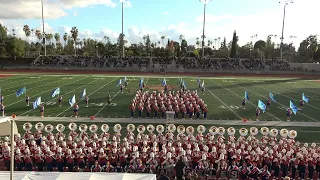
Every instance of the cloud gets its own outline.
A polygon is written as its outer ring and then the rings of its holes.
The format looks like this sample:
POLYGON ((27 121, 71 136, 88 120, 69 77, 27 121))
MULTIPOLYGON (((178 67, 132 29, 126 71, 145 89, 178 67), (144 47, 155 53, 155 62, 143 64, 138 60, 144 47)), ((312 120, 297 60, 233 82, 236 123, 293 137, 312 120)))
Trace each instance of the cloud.
POLYGON ((74 11, 73 16, 78 16, 78 14, 79 13, 75 12, 74 11))
MULTIPOLYGON (((41 0, 1 0, 0 12, 0 19, 37 19, 41 18, 41 0)), ((69 15, 64 11, 67 9, 71 9, 77 7, 83 8, 92 5, 102 5, 113 8, 118 5, 111 0, 44 0, 44 17, 47 19, 55 19, 69 15)), ((125 4, 131 4, 129 1, 125 4)))
MULTIPOLYGON (((206 14, 206 23, 213 23, 223 21, 227 21, 231 19, 232 18, 234 17, 231 15, 225 14, 227 15, 219 15, 221 16, 210 14, 206 14)), ((204 15, 200 15, 196 17, 195 16, 195 21, 198 22, 203 23, 204 17, 204 15)))
POLYGON ((162 15, 170 15, 170 13, 168 12, 162 12, 162 15))

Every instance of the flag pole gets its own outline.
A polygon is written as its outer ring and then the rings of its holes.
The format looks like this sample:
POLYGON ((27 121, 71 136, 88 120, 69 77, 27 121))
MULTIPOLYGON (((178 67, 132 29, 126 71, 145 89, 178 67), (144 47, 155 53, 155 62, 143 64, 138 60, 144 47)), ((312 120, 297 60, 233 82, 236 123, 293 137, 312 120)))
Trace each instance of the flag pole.
POLYGON ((13 180, 14 166, 14 119, 12 116, 11 123, 11 157, 10 162, 11 160, 10 167, 10 180, 13 180))

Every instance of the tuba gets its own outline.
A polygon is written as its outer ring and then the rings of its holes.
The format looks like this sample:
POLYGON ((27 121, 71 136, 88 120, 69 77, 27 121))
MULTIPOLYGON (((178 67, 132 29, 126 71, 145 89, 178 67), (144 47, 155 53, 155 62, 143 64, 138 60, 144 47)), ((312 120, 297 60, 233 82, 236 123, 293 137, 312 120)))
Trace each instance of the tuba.
POLYGON ((225 132, 225 128, 221 127, 218 127, 217 130, 217 134, 220 134, 218 135, 223 136, 225 132))
POLYGON ((148 125, 147 127, 147 131, 150 133, 153 133, 155 129, 156 128, 152 125, 148 125))
POLYGON ((45 132, 50 133, 54 130, 54 128, 51 124, 47 124, 44 129, 45 129, 45 132))
POLYGON ((204 133, 206 129, 203 125, 199 125, 197 128, 197 132, 200 134, 203 134, 204 133))
POLYGON ((183 125, 179 125, 177 128, 178 135, 179 134, 184 134, 185 132, 185 127, 183 125))
POLYGON ((61 133, 65 130, 65 126, 62 124, 58 124, 56 127, 57 131, 61 133))
POLYGON ((297 136, 297 131, 293 130, 290 130, 288 134, 288 137, 292 139, 296 138, 297 136))
POLYGON ((288 130, 286 129, 281 129, 280 132, 281 137, 286 138, 288 135, 288 130))
POLYGON ((122 127, 120 124, 116 124, 115 126, 114 124, 114 132, 119 133, 121 131, 122 127))
POLYGON ((164 126, 162 125, 157 125, 156 127, 156 131, 160 134, 164 132, 164 126))
POLYGON ((30 131, 32 128, 32 124, 28 122, 26 123, 24 123, 23 128, 25 131, 30 131))
POLYGON ((109 130, 109 126, 106 124, 102 124, 101 129, 101 131, 106 132, 110 131, 109 130))
POLYGON ((71 131, 75 131, 77 128, 77 127, 76 123, 71 123, 69 124, 69 128, 71 131))
POLYGON ((269 128, 265 127, 262 127, 260 130, 261 134, 265 136, 267 136, 269 133, 269 128))
POLYGON ((259 130, 255 127, 251 127, 250 129, 250 133, 252 136, 256 136, 259 132, 259 130))
POLYGON ((278 130, 273 128, 274 129, 271 129, 269 133, 271 135, 269 136, 276 137, 278 134, 278 130))
POLYGON ((132 133, 133 132, 135 131, 135 125, 133 124, 128 124, 127 127, 127 131, 132 133))
POLYGON ((227 130, 228 135, 230 136, 234 136, 235 132, 236 132, 235 129, 236 128, 231 127, 230 126, 227 130))
POLYGON ((79 130, 81 133, 85 133, 87 131, 88 127, 86 124, 82 124, 79 126, 79 130))
POLYGON ((173 124, 169 124, 167 130, 172 133, 174 133, 176 130, 176 126, 173 124))
POLYGON ((242 137, 243 135, 243 137, 248 135, 248 130, 245 128, 241 128, 240 130, 239 128, 239 133, 242 137))
POLYGON ((38 122, 35 126, 36 130, 41 131, 44 129, 44 124, 42 122, 38 122))
POLYGON ((97 125, 93 124, 91 126, 90 124, 89 131, 92 133, 96 133, 98 129, 97 125))
POLYGON ((192 135, 194 132, 194 128, 192 126, 188 126, 186 130, 186 132, 188 135, 192 135))
POLYGON ((211 126, 209 130, 209 133, 212 135, 216 135, 217 133, 217 127, 215 126, 211 126))
POLYGON ((145 131, 145 126, 143 125, 139 125, 137 129, 137 131, 141 134, 143 134, 145 131))

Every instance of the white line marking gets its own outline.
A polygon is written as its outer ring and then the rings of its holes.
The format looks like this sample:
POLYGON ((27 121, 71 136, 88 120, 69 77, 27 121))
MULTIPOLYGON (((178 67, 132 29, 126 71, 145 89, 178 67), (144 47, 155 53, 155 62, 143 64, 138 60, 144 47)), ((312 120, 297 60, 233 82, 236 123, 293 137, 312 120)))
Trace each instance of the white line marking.
MULTIPOLYGON (((89 96, 89 97, 95 93, 96 92, 108 85, 114 81, 119 78, 119 76, 117 77, 108 83, 97 89, 87 96, 89 96)), ((67 111, 71 108, 73 107, 70 107, 66 109, 57 115, 56 117, 58 117, 62 114, 67 111)), ((81 100, 76 103, 80 103, 83 99, 81 99, 81 100)))

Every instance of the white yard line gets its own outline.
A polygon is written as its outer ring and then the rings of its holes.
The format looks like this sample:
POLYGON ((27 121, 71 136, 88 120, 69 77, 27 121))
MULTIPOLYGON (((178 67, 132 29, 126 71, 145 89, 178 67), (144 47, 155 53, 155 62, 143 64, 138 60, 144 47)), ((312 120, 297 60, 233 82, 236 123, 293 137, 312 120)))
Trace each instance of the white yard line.
MULTIPOLYGON (((105 105, 93 116, 97 117, 97 115, 108 105, 106 102, 105 105)), ((111 99, 111 100, 115 98, 120 92, 120 89, 111 99)), ((128 83, 129 84, 133 79, 132 77, 128 83)), ((148 82, 149 77, 147 80, 148 82)))
MULTIPOLYGON (((240 96, 229 89, 211 80, 212 82, 227 90, 240 98, 242 99, 244 98, 240 96)), ((281 119, 266 111, 266 113, 278 120, 280 121, 284 121, 282 120, 281 119)), ((254 104, 250 101, 247 101, 255 107, 256 107, 258 106, 254 104)))
POLYGON ((29 79, 28 77, 30 76, 24 77, 22 78, 18 76, 13 76, 16 78, 8 78, 8 80, 5 76, 5 78, 0 78, 0 82, 1 86, 5 86, 11 84, 18 83, 16 82, 26 81, 24 80, 29 79), (21 79, 19 80, 16 79, 21 79))
MULTIPOLYGON (((111 81, 99 88, 94 91, 88 95, 89 97, 95 93, 96 92, 108 85, 113 82, 117 79, 119 78, 119 76, 117 77, 111 81)), ((66 109, 57 115, 56 116, 56 117, 60 117, 59 116, 67 111, 73 107, 70 107, 66 109)), ((83 99, 81 99, 81 100, 76 103, 80 103, 83 99)))
POLYGON ((209 90, 208 91, 210 94, 211 92, 211 96, 212 95, 217 99, 223 104, 227 107, 229 107, 227 108, 237 116, 241 119, 240 120, 244 119, 237 113, 232 109, 218 97, 213 93, 209 90))
MULTIPOLYGON (((97 81, 99 81, 97 80, 99 79, 95 80, 89 83, 76 88, 71 91, 69 91, 63 95, 69 94, 79 89, 80 89, 89 84, 91 84, 97 81)), ((33 108, 19 115, 20 116, 21 116, 30 112, 30 111, 35 110, 33 108)), ((46 103, 51 102, 55 102, 57 98, 55 98, 51 100, 46 103)))
MULTIPOLYGON (((259 87, 261 86, 257 86, 257 87, 262 89, 267 90, 274 93, 279 95, 285 97, 290 100, 294 100, 300 102, 300 100, 290 97, 286 95, 284 95, 280 93, 266 88, 261 88, 264 87, 267 87, 265 86, 259 87)), ((316 109, 320 110, 320 108, 307 103, 304 105, 312 107, 316 109)))
MULTIPOLYGON (((248 88, 248 89, 237 84, 237 86, 238 86, 244 89, 254 93, 255 94, 261 97, 266 98, 267 98, 267 97, 255 92, 256 91, 253 91, 248 88)), ((310 119, 316 122, 319 122, 317 120, 304 114, 300 112, 298 113, 301 114, 301 115, 310 119)), ((278 102, 273 102, 275 103, 282 106, 287 107, 287 106, 282 104, 278 102)), ((257 87, 259 87, 259 85, 254 85, 257 87)))
MULTIPOLYGON (((85 77, 85 78, 80 79, 76 81, 72 81, 71 83, 64 84, 61 86, 59 87, 67 86, 65 85, 73 84, 74 83, 82 80, 87 78, 89 77, 85 77)), ((42 92, 32 96, 33 97, 37 97, 37 96, 45 93, 48 92, 52 91, 54 89, 49 89, 51 90, 43 91, 42 92)), ((25 101, 25 99, 22 99, 18 101, 5 106, 6 107, 16 104, 22 101, 25 101)), ((61 79, 59 80, 57 81, 59 81, 63 80, 61 79)), ((57 82, 56 80, 55 83, 57 82)), ((51 81, 50 83, 52 83, 51 81)), ((31 100, 31 97, 30 98, 31 100)))

